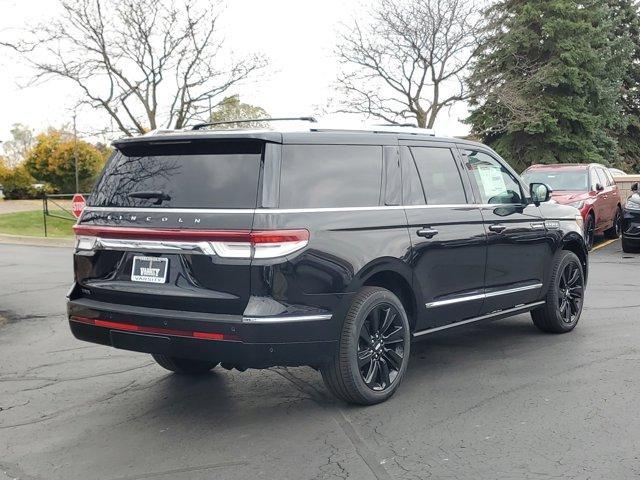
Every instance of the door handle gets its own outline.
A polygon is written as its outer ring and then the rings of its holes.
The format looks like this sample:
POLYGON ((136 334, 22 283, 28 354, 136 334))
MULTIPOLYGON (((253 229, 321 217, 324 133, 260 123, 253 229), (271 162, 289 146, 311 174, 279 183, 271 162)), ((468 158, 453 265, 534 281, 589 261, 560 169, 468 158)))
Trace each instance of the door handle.
POLYGON ((437 235, 439 233, 438 230, 427 227, 423 227, 416 232, 418 236, 430 239, 437 235))
POLYGON ((494 224, 489 227, 489 230, 496 233, 501 233, 508 228, 504 225, 498 224, 494 224))

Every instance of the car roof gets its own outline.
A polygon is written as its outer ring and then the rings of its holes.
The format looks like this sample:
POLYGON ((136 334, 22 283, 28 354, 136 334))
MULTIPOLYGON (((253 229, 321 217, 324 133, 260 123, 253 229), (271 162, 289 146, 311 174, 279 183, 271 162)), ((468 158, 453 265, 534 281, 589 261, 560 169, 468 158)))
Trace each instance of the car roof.
POLYGON ((204 140, 211 140, 232 141, 245 139, 285 144, 338 144, 383 145, 396 145, 400 142, 409 142, 416 141, 423 142, 454 143, 476 148, 491 149, 480 143, 460 138, 439 136, 427 133, 404 133, 401 128, 397 131, 376 130, 376 128, 359 130, 353 129, 310 128, 295 130, 267 130, 263 129, 253 130, 246 129, 238 130, 158 130, 139 136, 120 139, 113 142, 115 148, 134 143, 170 143, 183 141, 204 140))

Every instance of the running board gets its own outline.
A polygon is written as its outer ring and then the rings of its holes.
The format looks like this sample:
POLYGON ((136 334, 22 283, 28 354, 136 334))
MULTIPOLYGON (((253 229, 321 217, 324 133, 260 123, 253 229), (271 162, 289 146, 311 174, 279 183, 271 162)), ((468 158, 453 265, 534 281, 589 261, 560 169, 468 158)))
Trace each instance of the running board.
POLYGON ((545 304, 545 300, 533 303, 518 306, 505 310, 496 311, 485 315, 442 326, 432 328, 413 333, 414 338, 460 326, 478 322, 485 320, 493 320, 511 316, 519 313, 523 313, 545 304))

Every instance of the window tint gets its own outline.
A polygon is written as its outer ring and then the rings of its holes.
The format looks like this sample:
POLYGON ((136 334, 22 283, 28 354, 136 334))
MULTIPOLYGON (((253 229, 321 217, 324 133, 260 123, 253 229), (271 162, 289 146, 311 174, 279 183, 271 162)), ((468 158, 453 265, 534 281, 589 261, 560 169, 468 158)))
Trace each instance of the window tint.
POLYGON ((256 208, 262 144, 214 144, 207 141, 189 145, 181 144, 154 145, 136 144, 120 147, 109 161, 90 199, 90 205, 105 207, 198 208, 256 208))
POLYGON ((451 150, 447 148, 417 147, 411 147, 411 151, 417 166, 427 203, 432 205, 463 204, 467 203, 462 181, 451 150))
POLYGON ((489 155, 478 151, 466 151, 467 160, 466 166, 470 173, 472 180, 476 185, 480 196, 481 203, 486 204, 519 204, 523 203, 523 197, 520 185, 506 168, 499 162, 489 155))
POLYGON ((321 208, 375 206, 379 206, 382 174, 382 146, 316 145, 284 145, 283 150, 280 187, 280 208, 321 208))

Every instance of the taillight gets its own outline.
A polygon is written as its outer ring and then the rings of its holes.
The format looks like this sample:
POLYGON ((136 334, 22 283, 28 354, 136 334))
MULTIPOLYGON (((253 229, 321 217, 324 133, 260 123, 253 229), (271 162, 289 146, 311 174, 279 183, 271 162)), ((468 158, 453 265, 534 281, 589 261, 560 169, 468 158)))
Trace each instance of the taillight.
POLYGON ((246 258, 267 259, 285 256, 300 250, 307 246, 309 239, 309 233, 306 229, 286 230, 238 230, 230 231, 157 229, 80 225, 75 225, 74 229, 76 236, 76 250, 120 249, 124 250, 171 251, 201 253, 227 258, 246 258))

